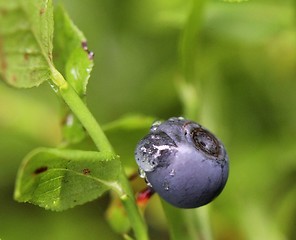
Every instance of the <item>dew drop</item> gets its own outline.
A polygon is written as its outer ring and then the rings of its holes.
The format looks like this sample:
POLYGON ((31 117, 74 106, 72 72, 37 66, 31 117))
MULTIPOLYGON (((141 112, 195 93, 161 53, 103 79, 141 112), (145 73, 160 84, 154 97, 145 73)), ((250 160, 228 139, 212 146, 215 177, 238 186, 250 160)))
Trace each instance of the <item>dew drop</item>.
POLYGON ((173 175, 174 177, 176 172, 175 169, 172 169, 169 175, 173 177, 173 175))
POLYGON ((154 170, 157 165, 157 163, 154 158, 152 159, 148 157, 150 156, 140 156, 142 157, 138 160, 138 164, 143 171, 148 172, 154 171, 154 170))
POLYGON ((146 182, 147 186, 152 188, 152 185, 147 178, 146 176, 145 180, 145 184, 146 182))
POLYGON ((179 121, 183 121, 184 119, 184 117, 180 117, 182 116, 178 117, 172 117, 167 120, 171 122, 179 121))
POLYGON ((146 178, 146 174, 144 170, 140 168, 139 169, 139 174, 140 178, 146 178))
POLYGON ((48 81, 51 87, 54 91, 56 94, 59 90, 58 88, 53 82, 49 81, 48 81))
POLYGON ((145 171, 145 172, 149 172, 154 171, 154 170, 157 166, 159 164, 159 160, 158 159, 161 155, 163 150, 169 150, 170 148, 170 146, 164 145, 159 146, 157 145, 153 145, 149 148, 143 147, 145 146, 140 147, 140 150, 138 154, 137 160, 139 167, 145 171))
POLYGON ((151 132, 154 132, 158 129, 159 125, 163 122, 160 121, 155 121, 152 125, 150 129, 151 132))
POLYGON ((147 149, 143 146, 139 149, 144 153, 148 152, 147 151, 147 149))
POLYGON ((73 68, 70 69, 70 72, 73 77, 77 82, 80 76, 78 70, 78 69, 73 67, 73 68))
POLYGON ((169 190, 169 185, 167 181, 164 181, 163 184, 164 189, 167 191, 169 190))
POLYGON ((70 127, 71 126, 73 126, 74 122, 74 118, 73 114, 68 114, 66 118, 66 125, 70 127))

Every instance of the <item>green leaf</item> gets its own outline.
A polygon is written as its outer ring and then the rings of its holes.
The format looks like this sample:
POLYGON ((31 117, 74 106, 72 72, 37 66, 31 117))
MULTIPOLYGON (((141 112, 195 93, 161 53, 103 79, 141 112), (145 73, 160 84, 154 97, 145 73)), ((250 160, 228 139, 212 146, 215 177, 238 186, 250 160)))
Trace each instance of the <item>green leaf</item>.
POLYGON ((150 128, 152 123, 156 120, 154 117, 141 115, 135 115, 128 115, 124 116, 119 119, 109 123, 103 126, 103 129, 106 131, 118 131, 119 129, 124 130, 137 130, 144 129, 146 130, 150 128))
POLYGON ((8 1, 4 0, 0 0, 0 77, 9 84, 18 87, 23 87, 27 88, 37 86, 45 81, 50 79, 51 73, 51 67, 53 69, 52 58, 53 19, 53 9, 51 0, 12 0, 8 1))
POLYGON ((121 170, 121 165, 119 159, 116 155, 108 153, 76 150, 64 150, 40 148, 35 150, 28 155, 21 166, 18 173, 15 191, 15 199, 20 202, 29 202, 49 210, 61 211, 84 203, 96 199, 109 189, 112 189, 120 193, 122 191, 120 185, 117 180, 121 170))
POLYGON ((55 23, 54 42, 54 61, 57 68, 72 86, 81 97, 86 94, 86 88, 90 75, 91 71, 93 67, 93 53, 88 50, 86 39, 82 32, 75 26, 69 17, 61 6, 55 7, 54 16, 55 23))
MULTIPOLYGON (((89 51, 86 44, 86 39, 82 32, 75 26, 65 11, 61 6, 55 7, 54 16, 55 27, 54 36, 54 51, 53 53, 55 66, 65 77, 68 83, 70 83, 80 97, 84 97, 86 93, 86 89, 87 85, 93 65, 93 57, 92 52, 89 51)), ((81 142, 86 137, 86 133, 79 120, 71 112, 66 106, 65 109, 63 125, 62 131, 65 144, 69 145, 81 142)))

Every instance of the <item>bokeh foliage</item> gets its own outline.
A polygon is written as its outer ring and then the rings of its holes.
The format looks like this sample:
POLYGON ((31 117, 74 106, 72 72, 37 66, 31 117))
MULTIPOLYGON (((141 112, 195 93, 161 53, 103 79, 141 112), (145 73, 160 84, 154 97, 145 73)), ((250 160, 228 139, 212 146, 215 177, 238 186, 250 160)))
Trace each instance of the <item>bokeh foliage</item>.
MULTIPOLYGON (((133 153, 136 142, 141 136, 141 131, 125 129, 115 133, 108 123, 130 113, 140 113, 160 119, 181 115, 184 111, 181 100, 192 92, 181 87, 180 82, 186 81, 198 95, 187 101, 196 101, 199 107, 195 110, 193 118, 215 132, 227 147, 231 161, 230 178, 222 195, 210 205, 210 215, 215 239, 292 239, 296 234, 294 226, 296 221, 296 152, 295 148, 296 120, 296 71, 296 8, 293 1, 249 1, 238 3, 214 0, 202 1, 160 0, 128 1, 110 0, 61 0, 71 17, 87 37, 89 48, 95 52, 95 67, 89 82, 87 98, 88 105, 98 120, 106 124, 107 136, 128 167, 133 167, 133 153), (197 2, 198 8, 192 11, 197 2)), ((0 82, 0 138, 1 160, 0 237, 4 239, 91 239, 120 239, 105 222, 105 211, 108 200, 108 195, 98 201, 60 213, 52 213, 36 207, 17 203, 12 200, 16 172, 22 158, 32 149, 39 146, 55 146, 61 139, 59 103, 47 85, 25 91, 12 89, 0 82)), ((158 197, 154 196, 148 208, 146 214, 153 239, 165 239, 167 235, 166 223, 161 213, 158 197)), ((144 186, 137 182, 136 189, 144 186)))

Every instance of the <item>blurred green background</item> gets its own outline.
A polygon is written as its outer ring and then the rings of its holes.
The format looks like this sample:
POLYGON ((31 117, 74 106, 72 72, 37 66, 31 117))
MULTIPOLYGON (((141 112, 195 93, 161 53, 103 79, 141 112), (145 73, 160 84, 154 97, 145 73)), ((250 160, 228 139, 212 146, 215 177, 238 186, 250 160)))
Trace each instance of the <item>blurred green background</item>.
MULTIPOLYGON (((89 48, 95 52, 95 67, 88 86, 88 106, 99 122, 104 124, 129 114, 139 113, 161 119, 182 115, 184 98, 196 103, 192 117, 214 132, 225 144, 231 160, 230 176, 224 192, 209 207, 210 219, 214 238, 220 240, 244 239, 273 240, 296 239, 296 80, 296 5, 293 1, 257 0, 234 3, 215 0, 202 1, 180 0, 83 0, 60 0, 76 24, 87 35, 89 48), (191 97, 191 86, 194 86, 198 98, 191 97), (190 89, 184 90, 184 81, 190 89)), ((108 195, 94 202, 60 213, 50 212, 28 204, 15 203, 13 199, 14 183, 18 167, 26 153, 38 146, 56 146, 61 139, 60 120, 60 102, 47 84, 28 90, 13 89, 0 82, 0 160, 1 164, 0 181, 0 236, 1 240, 20 239, 122 239, 113 232, 105 220, 105 211, 108 205, 108 195)), ((146 217, 152 239, 168 239, 168 233, 158 197, 154 196, 146 211, 146 217)), ((135 144, 144 131, 107 133, 117 152, 123 156, 123 160, 131 162, 135 144)))

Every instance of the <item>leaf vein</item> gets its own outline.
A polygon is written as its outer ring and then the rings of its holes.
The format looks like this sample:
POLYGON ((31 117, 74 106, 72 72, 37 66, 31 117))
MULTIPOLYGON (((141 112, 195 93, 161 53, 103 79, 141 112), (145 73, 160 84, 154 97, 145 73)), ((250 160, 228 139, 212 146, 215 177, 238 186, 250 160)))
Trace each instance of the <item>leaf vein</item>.
POLYGON ((52 178, 45 181, 43 181, 38 185, 41 186, 45 184, 49 184, 49 182, 55 181, 60 179, 64 177, 65 176, 57 176, 59 177, 52 178))
MULTIPOLYGON (((38 193, 38 197, 48 194, 52 192, 59 191, 61 188, 61 186, 59 186, 53 189, 49 190, 48 190, 44 192, 40 193, 38 193)), ((55 198, 58 199, 60 198, 55 198)), ((35 192, 34 193, 35 195, 35 192)))

